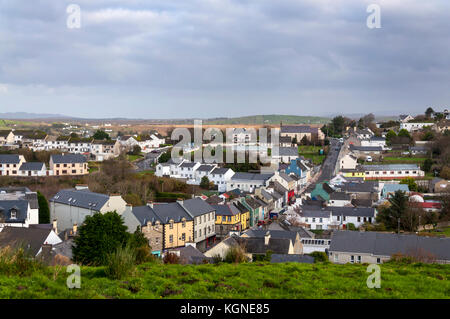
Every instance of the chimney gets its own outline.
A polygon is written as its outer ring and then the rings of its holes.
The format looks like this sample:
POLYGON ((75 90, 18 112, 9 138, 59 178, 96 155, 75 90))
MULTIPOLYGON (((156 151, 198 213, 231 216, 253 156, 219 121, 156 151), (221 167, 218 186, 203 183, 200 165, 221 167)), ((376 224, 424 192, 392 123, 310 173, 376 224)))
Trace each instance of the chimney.
POLYGON ((54 219, 52 224, 53 224, 52 228, 56 234, 58 234, 57 223, 57 219, 54 219))
POLYGON ((271 235, 270 237, 270 232, 267 232, 264 237, 264 241, 266 246, 270 243, 269 242, 271 235))
POLYGON ((74 225, 73 223, 73 235, 76 235, 77 233, 77 231, 78 227, 76 222, 74 225))
POLYGON ((44 243, 41 247, 41 256, 45 256, 49 255, 52 249, 52 245, 50 244, 44 243))
POLYGON ((148 206, 152 208, 153 208, 153 201, 148 201, 147 203, 147 207, 148 206))

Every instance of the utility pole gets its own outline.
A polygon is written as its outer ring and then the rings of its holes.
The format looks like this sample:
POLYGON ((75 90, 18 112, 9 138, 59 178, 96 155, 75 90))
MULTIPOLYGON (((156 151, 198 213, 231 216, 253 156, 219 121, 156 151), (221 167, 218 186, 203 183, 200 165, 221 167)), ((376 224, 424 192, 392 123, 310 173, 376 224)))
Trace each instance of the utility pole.
POLYGON ((398 218, 398 235, 400 231, 400 218, 398 218))

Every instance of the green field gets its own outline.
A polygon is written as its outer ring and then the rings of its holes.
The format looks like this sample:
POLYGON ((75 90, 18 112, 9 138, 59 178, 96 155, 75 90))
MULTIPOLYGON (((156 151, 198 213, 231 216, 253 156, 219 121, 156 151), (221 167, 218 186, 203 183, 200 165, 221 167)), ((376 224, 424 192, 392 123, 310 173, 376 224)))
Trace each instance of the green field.
POLYGON ((132 162, 143 157, 143 155, 127 155, 127 157, 128 161, 132 162))
POLYGON ((423 163, 426 159, 426 157, 390 157, 386 156, 388 157, 384 157, 382 163, 389 164, 399 164, 403 163, 412 164, 423 164, 423 163))
POLYGON ((11 120, 6 120, 0 119, 0 130, 10 130, 15 125, 21 128, 30 127, 32 127, 36 125, 35 123, 23 121, 11 120))
POLYGON ((366 282, 369 275, 366 271, 368 265, 300 264, 289 263, 281 264, 251 263, 246 264, 191 265, 163 265, 157 262, 140 265, 133 276, 119 280, 107 279, 103 267, 81 267, 81 289, 69 289, 66 285, 68 274, 63 267, 50 267, 34 272, 30 275, 10 276, 0 273, 0 298, 25 298, 29 299, 66 298, 156 298, 188 298, 192 299, 207 298, 275 298, 338 298, 342 299, 353 298, 450 298, 450 265, 400 264, 389 263, 381 265, 381 288, 367 288, 366 282))

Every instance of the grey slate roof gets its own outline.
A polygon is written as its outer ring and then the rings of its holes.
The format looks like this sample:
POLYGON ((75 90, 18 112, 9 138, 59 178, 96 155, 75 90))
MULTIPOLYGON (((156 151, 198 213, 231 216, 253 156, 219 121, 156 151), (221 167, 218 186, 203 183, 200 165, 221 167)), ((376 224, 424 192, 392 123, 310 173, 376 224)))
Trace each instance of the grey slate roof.
POLYGON ((265 237, 259 238, 254 237, 250 238, 240 237, 235 239, 240 243, 244 245, 247 252, 251 254, 264 254, 269 250, 274 253, 279 254, 288 254, 290 245, 292 241, 286 238, 270 238, 267 245, 265 245, 265 237))
POLYGON ((264 174, 252 173, 248 173, 236 172, 231 178, 231 180, 239 180, 248 181, 252 180, 257 181, 265 181, 269 179, 274 175, 272 174, 264 174))
POLYGON ((195 217, 203 215, 214 211, 214 208, 205 201, 199 198, 195 198, 193 199, 185 200, 182 202, 182 206, 187 210, 189 214, 195 217))
POLYGON ((32 256, 36 256, 41 247, 45 242, 51 231, 51 230, 39 228, 12 227, 5 227, 0 233, 0 247, 2 248, 8 246, 17 248, 22 247, 32 254, 32 256))
POLYGON ((197 171, 200 171, 209 172, 215 168, 215 167, 216 166, 212 165, 203 164, 201 165, 197 168, 197 171))
POLYGON ((184 162, 178 167, 185 168, 190 168, 194 167, 197 163, 193 162, 184 162))
POLYGON ((314 128, 310 126, 302 126, 292 125, 286 126, 282 125, 281 128, 280 133, 313 133, 317 132, 317 128, 314 128))
POLYGON ((64 164, 71 163, 69 164, 76 163, 84 163, 87 161, 85 157, 83 155, 79 154, 66 154, 62 155, 58 154, 56 155, 51 155, 51 160, 52 158, 53 163, 58 164, 64 164))
POLYGON ((175 222, 181 222, 184 217, 187 221, 191 221, 194 219, 178 204, 180 203, 174 202, 176 203, 154 204, 153 209, 153 210, 156 214, 162 221, 165 224, 169 222, 172 218, 175 222))
POLYGON ((450 261, 450 238, 429 237, 413 235, 398 234, 374 232, 342 231, 336 231, 332 233, 330 251, 338 252, 361 253, 366 253, 378 256, 391 256, 397 253, 408 255, 419 253, 425 253, 434 255, 437 260, 443 260, 450 261))
POLYGON ((231 204, 226 204, 222 205, 210 205, 215 209, 216 213, 216 217, 217 215, 222 216, 232 216, 240 214, 240 212, 235 205, 231 204))
POLYGON ((389 171, 408 170, 418 170, 420 169, 418 165, 416 164, 387 164, 385 165, 363 165, 361 166, 363 170, 368 171, 389 171))
POLYGON ((104 194, 96 193, 86 190, 82 190, 66 189, 58 192, 50 201, 53 202, 88 209, 95 211, 99 211, 106 204, 109 199, 109 196, 104 194))
POLYGON ((290 254, 272 254, 271 257, 271 263, 284 263, 289 262, 306 263, 310 263, 310 264, 314 263, 314 257, 308 255, 290 254))
POLYGON ((350 201, 350 194, 343 192, 334 192, 330 194, 330 200, 346 200, 350 201))
POLYGON ((297 236, 297 232, 293 231, 279 230, 266 230, 254 229, 250 229, 246 231, 245 230, 245 234, 249 236, 248 237, 252 238, 253 237, 259 238, 263 238, 268 234, 273 238, 285 238, 292 240, 293 242, 295 241, 297 236))
POLYGON ((22 223, 26 220, 28 213, 28 201, 20 199, 18 200, 0 200, 0 224, 2 219, 7 223, 22 223), (11 213, 12 209, 16 211, 16 219, 11 219, 11 213))
POLYGON ((303 217, 324 218, 330 218, 330 211, 320 210, 303 210, 301 214, 302 214, 303 217))
POLYGON ((161 222, 162 224, 162 220, 159 217, 153 210, 152 208, 146 205, 145 206, 141 206, 133 207, 132 209, 132 213, 136 218, 142 226, 148 225, 147 224, 147 222, 151 222, 153 224, 157 221, 161 222))
POLYGON ((345 216, 366 217, 375 217, 375 208, 367 207, 343 207, 333 206, 329 206, 325 209, 332 211, 332 215, 335 216, 341 216, 341 215, 345 216))
POLYGON ((20 166, 19 170, 24 171, 39 171, 45 168, 45 164, 40 162, 25 162, 20 166))
POLYGON ((382 152, 383 150, 384 149, 380 146, 356 146, 352 144, 351 146, 350 144, 350 150, 353 151, 374 152, 382 152))
POLYGON ((367 181, 363 182, 354 182, 344 183, 341 185, 336 187, 339 188, 343 191, 350 193, 364 193, 377 192, 376 188, 380 187, 379 186, 379 182, 377 181, 367 181))
POLYGON ((222 175, 226 173, 231 169, 229 168, 222 168, 216 167, 211 173, 211 174, 222 175))
POLYGON ((0 164, 17 164, 20 162, 19 155, 15 154, 0 154, 0 164))
POLYGON ((298 149, 295 147, 279 147, 279 155, 282 156, 298 156, 298 149))

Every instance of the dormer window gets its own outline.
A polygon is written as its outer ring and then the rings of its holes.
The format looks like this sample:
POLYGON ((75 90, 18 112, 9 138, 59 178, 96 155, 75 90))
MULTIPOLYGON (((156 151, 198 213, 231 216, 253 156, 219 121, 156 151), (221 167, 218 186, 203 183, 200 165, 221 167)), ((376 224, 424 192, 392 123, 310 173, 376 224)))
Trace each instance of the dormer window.
POLYGON ((13 219, 17 219, 17 211, 14 209, 13 208, 10 212, 11 216, 10 214, 11 217, 9 218, 13 219))

